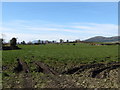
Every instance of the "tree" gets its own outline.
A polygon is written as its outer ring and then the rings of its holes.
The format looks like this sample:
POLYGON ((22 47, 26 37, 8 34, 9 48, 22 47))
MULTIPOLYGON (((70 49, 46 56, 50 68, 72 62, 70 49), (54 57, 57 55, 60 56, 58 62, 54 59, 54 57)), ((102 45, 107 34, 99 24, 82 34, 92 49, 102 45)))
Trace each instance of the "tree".
POLYGON ((53 43, 55 43, 54 39, 52 42, 53 43))
POLYGON ((10 45, 12 49, 15 47, 16 47, 17 41, 17 39, 16 38, 12 38, 10 41, 10 45))
POLYGON ((24 41, 22 41, 21 44, 25 45, 27 43, 24 41))
POLYGON ((61 38, 60 41, 60 43, 63 43, 64 42, 61 38))
POLYGON ((41 40, 38 40, 39 45, 41 42, 41 40))
POLYGON ((44 44, 44 41, 42 41, 42 44, 44 44))
POLYGON ((65 41, 68 43, 69 43, 69 40, 65 41))

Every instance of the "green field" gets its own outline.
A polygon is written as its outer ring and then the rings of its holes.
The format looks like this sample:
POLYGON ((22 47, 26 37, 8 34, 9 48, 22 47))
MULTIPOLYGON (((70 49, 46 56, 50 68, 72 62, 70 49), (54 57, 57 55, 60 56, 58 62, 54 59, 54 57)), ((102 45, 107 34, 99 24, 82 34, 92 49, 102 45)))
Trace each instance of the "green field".
MULTIPOLYGON (((62 76, 61 73, 72 68, 78 67, 81 65, 89 65, 95 63, 105 63, 113 61, 118 61, 118 47, 117 45, 103 46, 94 46, 87 44, 82 44, 78 43, 74 45, 72 44, 58 44, 60 45, 55 44, 37 45, 20 45, 18 46, 22 49, 18 50, 3 50, 2 55, 2 64, 4 69, 3 72, 2 77, 3 81, 3 87, 6 88, 23 88, 32 87, 43 88, 47 87, 48 88, 53 87, 51 88, 66 87, 90 87, 88 88, 96 87, 94 88, 103 87, 118 87, 116 84, 117 78, 115 78, 116 76, 117 69, 113 72, 112 76, 113 78, 100 79, 94 78, 89 77, 90 73, 86 71, 92 70, 92 68, 89 68, 82 71, 81 73, 77 74, 66 75, 62 74, 62 76), (47 65, 55 71, 60 74, 60 75, 54 75, 43 73, 42 71, 40 72, 35 71, 37 70, 36 65, 32 62, 36 62, 34 61, 40 62, 38 61, 45 63, 43 64, 47 65), (30 72, 28 73, 23 72, 17 73, 14 72, 14 68, 17 67, 17 63, 16 59, 18 59, 18 58, 24 62, 26 62, 29 68, 30 72), (113 76, 114 73, 114 78, 113 76), (83 83, 86 82, 88 83, 83 83)), ((103 67, 104 68, 106 65, 103 67)))
POLYGON ((62 62, 75 62, 84 63, 99 62, 103 61, 107 62, 112 61, 117 61, 118 59, 118 47, 117 45, 103 46, 94 46, 87 44, 75 44, 77 45, 69 44, 70 45, 64 44, 60 45, 52 44, 49 44, 45 45, 20 45, 18 46, 23 49, 18 50, 11 50, 3 51, 2 54, 3 55, 2 58, 3 64, 10 63, 8 64, 15 62, 17 58, 19 58, 23 60, 27 60, 28 61, 32 59, 33 56, 34 58, 34 60, 39 60, 47 63, 52 62, 57 62, 55 61, 62 62))

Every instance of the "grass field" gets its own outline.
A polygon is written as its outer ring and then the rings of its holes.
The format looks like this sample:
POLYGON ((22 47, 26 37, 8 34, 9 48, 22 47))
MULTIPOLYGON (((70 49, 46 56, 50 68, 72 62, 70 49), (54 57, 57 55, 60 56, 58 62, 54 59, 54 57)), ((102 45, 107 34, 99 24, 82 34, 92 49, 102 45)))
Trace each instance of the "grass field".
POLYGON ((118 46, 114 45, 108 46, 94 46, 86 44, 78 44, 74 45, 70 44, 70 45, 65 44, 61 45, 51 44, 47 44, 49 45, 19 45, 19 47, 23 49, 19 50, 13 50, 3 51, 3 57, 2 55, 3 64, 8 63, 12 63, 17 59, 15 58, 20 58, 24 60, 30 60, 32 56, 33 58, 34 56, 34 60, 39 60, 45 62, 43 61, 49 62, 53 61, 54 63, 54 61, 67 62, 76 62, 85 63, 89 63, 93 61, 96 62, 105 61, 109 62, 110 61, 117 61, 118 59, 118 46))

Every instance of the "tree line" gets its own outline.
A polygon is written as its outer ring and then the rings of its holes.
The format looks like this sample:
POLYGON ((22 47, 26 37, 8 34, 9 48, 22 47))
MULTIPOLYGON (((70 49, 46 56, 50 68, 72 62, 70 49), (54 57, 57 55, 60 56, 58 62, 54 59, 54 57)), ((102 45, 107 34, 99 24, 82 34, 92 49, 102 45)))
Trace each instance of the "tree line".
POLYGON ((66 43, 75 43, 80 42, 80 39, 74 40, 76 41, 71 41, 67 40, 65 41, 62 39, 58 40, 60 41, 58 42, 54 40, 53 41, 45 40, 38 40, 35 42, 30 42, 32 41, 27 42, 23 41, 21 42, 17 42, 17 38, 13 37, 7 44, 3 38, 0 39, 0 51, 2 48, 9 49, 14 49, 18 48, 17 44, 20 45, 43 45, 51 43, 59 44, 66 43))
POLYGON ((28 45, 27 44, 29 45, 32 44, 38 45, 36 44, 43 44, 56 43, 71 43, 80 42, 80 39, 74 40, 76 41, 71 41, 67 40, 65 41, 62 39, 58 40, 60 41, 58 42, 54 40, 53 41, 45 40, 37 40, 34 42, 28 41, 30 42, 25 42, 24 40, 21 42, 17 42, 17 38, 13 37, 15 38, 13 38, 8 42, 10 43, 7 43, 3 40, 5 39, 0 39, 0 41, 2 45, 7 44, 9 44, 11 46, 16 46, 16 44, 28 45))

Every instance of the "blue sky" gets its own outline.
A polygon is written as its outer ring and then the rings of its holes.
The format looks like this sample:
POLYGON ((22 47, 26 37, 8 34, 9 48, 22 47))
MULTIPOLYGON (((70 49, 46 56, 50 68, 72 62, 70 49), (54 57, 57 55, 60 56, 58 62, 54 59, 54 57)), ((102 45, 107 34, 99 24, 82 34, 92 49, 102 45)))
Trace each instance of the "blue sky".
POLYGON ((45 40, 57 40, 61 39, 68 40, 66 39, 72 40, 79 39, 83 40, 94 36, 107 36, 107 37, 111 36, 115 36, 118 34, 118 30, 117 26, 118 22, 118 3, 116 2, 55 2, 13 2, 4 2, 2 5, 2 22, 3 26, 2 28, 2 32, 6 41, 11 39, 13 37, 17 37, 19 42, 23 40, 27 41, 38 40, 38 39, 45 40))

